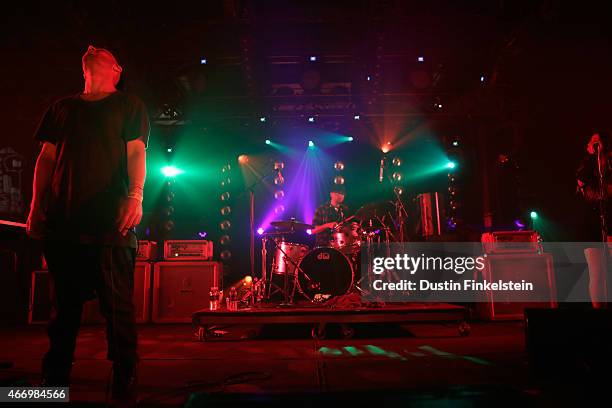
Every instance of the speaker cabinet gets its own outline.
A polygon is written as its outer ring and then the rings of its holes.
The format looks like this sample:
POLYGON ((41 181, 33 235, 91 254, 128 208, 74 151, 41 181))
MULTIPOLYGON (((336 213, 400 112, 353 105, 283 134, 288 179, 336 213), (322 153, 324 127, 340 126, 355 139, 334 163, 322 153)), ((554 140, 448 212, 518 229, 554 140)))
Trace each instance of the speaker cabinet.
POLYGON ((218 262, 200 261, 170 261, 155 263, 153 277, 153 301, 152 322, 167 323, 192 322, 192 312, 209 307, 209 293, 212 286, 221 287, 222 264, 218 262))
POLYGON ((547 288, 546 301, 531 302, 526 299, 522 302, 519 295, 511 292, 501 293, 493 291, 489 291, 477 306, 477 311, 480 318, 487 320, 523 320, 525 308, 557 308, 555 281, 552 254, 525 253, 491 255, 485 256, 485 267, 482 272, 482 279, 492 282, 499 280, 520 282, 522 280, 533 283, 535 288, 542 287, 547 288))

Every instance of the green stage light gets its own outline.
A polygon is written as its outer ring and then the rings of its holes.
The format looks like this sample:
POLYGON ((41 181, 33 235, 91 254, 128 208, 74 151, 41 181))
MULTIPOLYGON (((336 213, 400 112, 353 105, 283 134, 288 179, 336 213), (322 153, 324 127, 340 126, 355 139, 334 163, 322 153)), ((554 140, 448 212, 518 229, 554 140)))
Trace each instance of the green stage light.
POLYGON ((162 174, 166 177, 174 177, 178 175, 183 173, 183 171, 174 166, 165 166, 161 168, 161 170, 162 174))
POLYGON ((348 137, 348 141, 351 142, 355 139, 352 137, 348 137))
POLYGON ((269 145, 272 143, 271 140, 267 139, 266 138, 265 142, 268 146, 269 145))
POLYGON ((538 218, 538 215, 536 211, 531 211, 530 214, 531 219, 534 220, 538 218))
POLYGON ((315 145, 313 141, 311 139, 308 143, 308 147, 314 147, 315 145))
POLYGON ((449 161, 446 165, 447 168, 452 169, 456 168, 456 163, 452 161, 449 161))

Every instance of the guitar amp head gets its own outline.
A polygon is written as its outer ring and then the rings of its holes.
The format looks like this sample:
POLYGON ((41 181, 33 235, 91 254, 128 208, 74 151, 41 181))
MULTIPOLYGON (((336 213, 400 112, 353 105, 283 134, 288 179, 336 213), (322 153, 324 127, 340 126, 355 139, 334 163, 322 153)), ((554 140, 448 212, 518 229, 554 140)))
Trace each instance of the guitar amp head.
POLYGON ((168 261, 181 260, 196 260, 207 261, 213 259, 213 242, 205 240, 169 240, 164 242, 164 260, 168 261))

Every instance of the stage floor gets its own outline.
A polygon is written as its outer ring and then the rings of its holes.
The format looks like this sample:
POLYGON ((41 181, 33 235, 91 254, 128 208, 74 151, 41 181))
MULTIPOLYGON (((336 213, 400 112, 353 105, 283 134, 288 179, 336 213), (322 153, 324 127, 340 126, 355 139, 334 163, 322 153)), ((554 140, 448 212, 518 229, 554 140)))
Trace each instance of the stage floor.
MULTIPOLYGON (((279 406, 290 408, 301 406, 384 406, 404 406, 412 402, 420 406, 488 406, 496 401, 497 406, 522 406, 548 398, 546 393, 534 383, 529 371, 524 350, 523 324, 518 322, 472 323, 472 334, 466 337, 457 337, 455 324, 421 324, 399 328, 393 325, 377 325, 361 328, 353 339, 329 338, 323 340, 310 338, 308 325, 276 326, 262 332, 259 340, 199 342, 190 324, 140 326, 140 394, 143 407, 164 405, 198 407, 279 406)), ((102 407, 110 366, 106 359, 104 329, 100 326, 84 326, 79 337, 71 391, 72 401, 102 407)), ((33 383, 38 381, 41 358, 48 345, 43 325, 0 329, 0 360, 13 360, 15 364, 11 369, 0 370, 1 385, 33 383)))

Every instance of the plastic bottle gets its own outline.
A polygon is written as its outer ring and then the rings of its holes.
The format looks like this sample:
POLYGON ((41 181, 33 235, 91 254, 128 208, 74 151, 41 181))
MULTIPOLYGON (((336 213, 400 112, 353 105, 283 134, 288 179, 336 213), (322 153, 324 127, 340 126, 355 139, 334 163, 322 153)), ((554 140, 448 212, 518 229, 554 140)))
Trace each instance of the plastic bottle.
POLYGON ((232 287, 227 298, 227 309, 230 311, 237 311, 238 309, 238 296, 237 291, 235 287, 232 287))
POLYGON ((218 287, 211 287, 210 292, 210 307, 209 307, 211 311, 215 311, 219 309, 220 294, 219 291, 218 287))

